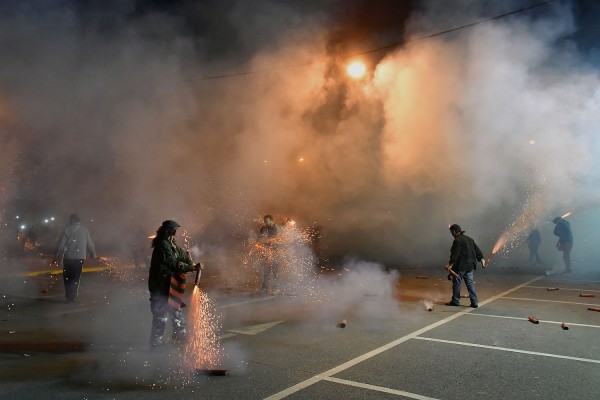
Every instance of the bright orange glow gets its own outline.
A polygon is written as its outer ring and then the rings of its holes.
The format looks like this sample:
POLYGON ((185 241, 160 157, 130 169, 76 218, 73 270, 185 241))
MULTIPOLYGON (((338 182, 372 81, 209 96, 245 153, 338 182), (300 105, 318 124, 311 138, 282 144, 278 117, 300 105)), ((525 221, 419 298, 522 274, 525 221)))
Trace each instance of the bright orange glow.
POLYGON ((347 72, 352 78, 357 79, 361 78, 365 73, 366 71, 366 67, 363 63, 356 61, 354 61, 347 66, 347 72))
POLYGON ((303 162, 304 160, 304 158, 302 157, 298 159, 300 160, 298 161, 303 162))
POLYGON ((156 238, 156 234, 152 234, 154 235, 148 236, 148 239, 152 239, 156 238))

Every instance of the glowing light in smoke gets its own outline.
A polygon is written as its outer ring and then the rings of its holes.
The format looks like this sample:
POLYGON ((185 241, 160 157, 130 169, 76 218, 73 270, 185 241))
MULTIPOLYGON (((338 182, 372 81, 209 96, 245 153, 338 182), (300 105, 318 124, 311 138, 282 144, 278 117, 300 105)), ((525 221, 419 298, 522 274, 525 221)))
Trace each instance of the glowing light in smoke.
POLYGON ((537 142, 535 140, 531 140, 527 143, 531 144, 529 145, 533 145, 537 142))
POLYGON ((363 63, 356 61, 354 61, 347 66, 347 73, 353 78, 358 79, 362 77, 365 73, 366 71, 366 67, 363 63))
POLYGON ((302 156, 300 159, 299 157, 299 162, 303 162, 304 160, 304 159, 302 156))
POLYGON ((574 213, 572 212, 568 212, 561 217, 562 219, 563 217, 563 219, 568 217, 572 215, 574 213))

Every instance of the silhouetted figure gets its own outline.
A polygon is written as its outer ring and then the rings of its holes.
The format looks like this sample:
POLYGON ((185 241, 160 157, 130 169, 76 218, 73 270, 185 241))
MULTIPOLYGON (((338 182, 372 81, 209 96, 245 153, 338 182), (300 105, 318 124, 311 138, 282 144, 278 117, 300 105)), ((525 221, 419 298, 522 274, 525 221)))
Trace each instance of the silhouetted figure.
POLYGON ((278 259, 276 238, 278 231, 271 215, 265 215, 263 219, 264 225, 260 228, 258 236, 257 247, 259 248, 260 260, 263 272, 263 279, 261 288, 261 292, 267 293, 269 289, 276 290, 279 270, 279 263, 278 259))
POLYGON ((529 250, 529 263, 533 264, 535 258, 535 263, 541 263, 541 259, 538 252, 541 241, 541 235, 539 230, 537 227, 533 227, 530 232, 527 238, 527 243, 529 250))
POLYGON ((566 220, 560 217, 556 217, 552 222, 556 225, 554 229, 554 235, 559 237, 555 248, 563 253, 563 259, 566 270, 565 269, 565 274, 572 274, 570 254, 573 246, 573 237, 571 228, 570 223, 566 220))

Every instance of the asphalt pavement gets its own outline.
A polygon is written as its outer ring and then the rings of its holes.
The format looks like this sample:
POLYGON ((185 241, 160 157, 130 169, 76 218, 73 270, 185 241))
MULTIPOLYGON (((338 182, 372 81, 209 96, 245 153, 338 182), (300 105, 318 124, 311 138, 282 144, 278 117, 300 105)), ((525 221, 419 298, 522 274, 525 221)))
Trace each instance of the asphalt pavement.
POLYGON ((202 286, 214 303, 214 314, 219 316, 220 356, 216 368, 229 370, 229 376, 198 375, 182 363, 189 348, 170 344, 152 352, 147 345, 151 319, 146 284, 147 270, 125 263, 86 263, 77 304, 65 304, 62 276, 39 257, 22 261, 2 264, 0 291, 0 399, 172 399, 202 398, 207 399, 529 399, 600 398, 597 382, 600 377, 600 312, 587 309, 600 307, 600 273, 590 269, 570 275, 546 275, 538 268, 477 270, 475 279, 481 304, 477 310, 468 307, 469 299, 463 298, 461 307, 446 307, 451 288, 441 268, 400 268, 400 274, 382 271, 352 279, 352 271, 340 270, 319 277, 324 283, 317 297, 291 292, 259 294, 253 285, 224 285, 217 271, 205 271, 202 286), (536 325, 527 318, 531 316, 540 321, 536 325), (337 327, 343 319, 347 322, 344 328, 337 327))

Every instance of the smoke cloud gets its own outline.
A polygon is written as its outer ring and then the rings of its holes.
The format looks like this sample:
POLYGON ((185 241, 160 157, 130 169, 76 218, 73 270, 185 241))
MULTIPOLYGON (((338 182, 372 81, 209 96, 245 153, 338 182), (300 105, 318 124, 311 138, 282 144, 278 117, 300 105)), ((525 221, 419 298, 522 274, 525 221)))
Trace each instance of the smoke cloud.
MULTIPOLYGON (((484 252, 489 251, 500 233, 527 209, 528 224, 542 224, 599 196, 591 188, 598 184, 600 76, 570 36, 577 31, 577 1, 551 5, 421 41, 424 36, 526 6, 526 2, 455 2, 455 9, 440 1, 410 2, 390 8, 365 8, 366 2, 247 2, 234 0, 223 2, 177 2, 171 6, 158 2, 113 2, 111 7, 81 6, 74 2, 13 2, 0 6, 0 147, 0 203, 5 224, 18 212, 52 212, 64 218, 75 211, 83 215, 101 252, 119 240, 117 233, 136 224, 149 234, 165 219, 174 218, 191 233, 218 245, 237 244, 260 215, 293 216, 306 226, 315 222, 323 226, 323 250, 331 257, 350 255, 387 263, 439 263, 446 260, 450 238, 446 226, 457 222, 477 239, 484 252), (404 45, 358 56, 369 68, 368 76, 354 81, 345 74, 346 56, 404 40, 404 45), (203 78, 244 71, 263 71, 220 79, 203 78)), ((575 239, 594 217, 573 220, 575 239)), ((551 225, 543 225, 542 237, 551 237, 551 225)), ((598 254, 582 245, 580 256, 598 254)))

